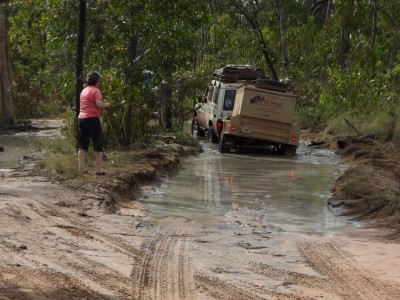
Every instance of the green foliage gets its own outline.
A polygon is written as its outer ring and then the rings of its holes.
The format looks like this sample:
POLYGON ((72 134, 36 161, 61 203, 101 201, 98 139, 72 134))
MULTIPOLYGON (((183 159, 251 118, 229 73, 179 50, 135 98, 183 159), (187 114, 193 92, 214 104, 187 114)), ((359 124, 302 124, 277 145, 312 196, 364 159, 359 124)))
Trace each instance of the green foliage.
POLYGON ((61 131, 62 135, 67 142, 68 143, 72 145, 76 145, 76 137, 77 131, 76 127, 77 125, 76 121, 75 112, 70 108, 69 108, 65 110, 63 117, 64 123, 65 121, 65 126, 62 127, 61 131))
POLYGON ((299 107, 298 105, 298 107, 295 114, 295 120, 298 126, 305 129, 311 129, 316 131, 320 131, 324 129, 327 124, 327 118, 324 113, 324 111, 319 105, 318 107, 314 106, 309 106, 299 107))
MULTIPOLYGON (((399 23, 396 17, 400 11, 400 3, 396 1, 334 1, 331 13, 320 10, 314 16, 310 11, 312 1, 250 1, 238 0, 226 1, 162 0, 108 1, 88 0, 84 71, 99 70, 103 77, 101 89, 106 100, 112 102, 112 107, 103 113, 103 122, 109 146, 122 147, 126 132, 132 128, 134 143, 145 145, 157 130, 157 122, 151 120, 151 114, 165 106, 171 108, 174 127, 183 128, 184 120, 190 116, 196 97, 202 94, 213 69, 229 63, 250 63, 268 71, 259 35, 264 39, 273 64, 280 77, 291 77, 300 93, 296 118, 303 127, 320 128, 335 122, 342 115, 357 119, 358 126, 376 119, 394 119, 394 108, 400 105, 400 44, 399 23), (256 32, 244 14, 255 17, 261 32, 256 32), (125 121, 130 108, 133 113, 133 123, 127 125, 125 121), (131 64, 133 51, 138 55, 147 54, 131 64), (133 40, 135 49, 128 48, 133 40), (375 7, 376 19, 372 19, 375 7), (288 61, 284 61, 284 51, 288 61)), ((78 1, 52 0, 14 0, 0 3, 8 15, 14 78, 14 98, 17 115, 21 117, 48 116, 67 111, 70 139, 74 138, 74 113, 71 108, 75 102, 75 61, 78 25, 78 1)), ((387 123, 376 121, 383 126, 387 123)))

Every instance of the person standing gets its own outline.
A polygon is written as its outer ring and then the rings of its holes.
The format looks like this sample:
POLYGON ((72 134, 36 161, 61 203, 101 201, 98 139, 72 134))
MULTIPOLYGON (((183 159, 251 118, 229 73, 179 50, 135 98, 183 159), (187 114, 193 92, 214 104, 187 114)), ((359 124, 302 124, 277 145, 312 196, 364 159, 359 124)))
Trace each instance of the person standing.
POLYGON ((78 116, 78 173, 85 173, 88 171, 86 167, 87 156, 90 140, 92 140, 95 153, 95 157, 96 175, 105 175, 105 171, 102 169, 102 165, 104 149, 104 145, 103 134, 100 119, 102 109, 112 106, 111 104, 103 101, 102 93, 99 88, 100 79, 100 75, 97 71, 92 71, 87 74, 87 87, 83 89, 80 95, 80 112, 78 116))

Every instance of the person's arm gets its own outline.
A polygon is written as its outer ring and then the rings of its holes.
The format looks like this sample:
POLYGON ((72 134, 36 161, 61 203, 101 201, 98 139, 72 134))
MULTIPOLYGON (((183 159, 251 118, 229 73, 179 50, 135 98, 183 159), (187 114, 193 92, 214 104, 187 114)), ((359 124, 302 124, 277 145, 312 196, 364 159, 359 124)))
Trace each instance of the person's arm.
POLYGON ((98 99, 97 101, 96 99, 96 103, 97 107, 102 108, 107 108, 111 106, 111 103, 104 102, 102 99, 98 99))

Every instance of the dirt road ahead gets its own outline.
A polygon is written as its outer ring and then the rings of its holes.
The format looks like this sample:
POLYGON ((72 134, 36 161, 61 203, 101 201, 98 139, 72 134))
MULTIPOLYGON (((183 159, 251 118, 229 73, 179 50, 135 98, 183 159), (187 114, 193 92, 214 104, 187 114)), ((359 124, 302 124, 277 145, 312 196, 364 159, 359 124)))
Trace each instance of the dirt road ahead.
POLYGON ((370 232, 359 230, 356 238, 350 234, 346 236, 333 233, 328 236, 312 236, 283 232, 278 229, 260 226, 259 217, 245 210, 238 210, 222 217, 196 220, 192 222, 177 218, 156 219, 147 213, 139 202, 121 202, 115 213, 107 214, 106 209, 113 200, 100 188, 74 188, 48 182, 45 178, 33 177, 26 170, 1 173, 0 187, 0 299, 189 299, 400 299, 400 244, 384 242, 370 237, 370 232))

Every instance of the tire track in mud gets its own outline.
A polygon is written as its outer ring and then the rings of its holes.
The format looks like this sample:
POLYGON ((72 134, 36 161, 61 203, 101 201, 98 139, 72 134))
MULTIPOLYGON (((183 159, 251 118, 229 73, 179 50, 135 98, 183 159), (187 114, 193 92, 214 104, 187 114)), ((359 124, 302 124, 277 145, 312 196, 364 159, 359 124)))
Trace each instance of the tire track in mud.
POLYGON ((77 274, 80 274, 84 281, 90 281, 102 287, 102 288, 117 294, 120 299, 134 299, 135 292, 137 287, 135 282, 130 277, 126 277, 119 273, 96 261, 89 259, 91 258, 74 256, 75 257, 65 257, 56 262, 62 266, 77 274))
POLYGON ((337 248, 331 243, 300 242, 298 245, 299 250, 310 266, 319 273, 329 278, 332 285, 337 287, 337 293, 345 299, 400 299, 400 288, 374 278, 363 270, 357 268, 351 260, 347 258, 345 254, 337 248))
POLYGON ((99 242, 99 243, 108 244, 110 248, 120 253, 124 253, 130 255, 141 258, 145 255, 140 250, 136 249, 129 245, 121 239, 110 234, 100 232, 95 228, 87 224, 80 223, 77 218, 70 215, 62 212, 58 209, 47 204, 42 203, 38 203, 46 210, 47 214, 45 214, 41 211, 39 207, 32 206, 31 210, 35 212, 43 218, 46 219, 51 219, 55 225, 54 226, 65 230, 75 237, 80 237, 88 239, 99 242), (64 224, 59 224, 59 220, 52 217, 61 218, 64 222, 64 224), (73 223, 69 221, 73 219, 73 223))
POLYGON ((325 292, 337 294, 338 290, 336 287, 332 286, 330 280, 327 278, 322 278, 297 272, 280 269, 274 267, 263 263, 258 263, 248 262, 244 269, 246 269, 260 275, 262 275, 271 279, 282 281, 284 285, 296 285, 308 288, 320 290, 325 292))
MULTIPOLYGON (((49 232, 53 238, 46 240, 46 244, 41 245, 40 241, 29 235, 24 235, 17 238, 27 244, 32 249, 37 248, 50 247, 50 252, 47 256, 40 255, 29 255, 29 259, 21 255, 21 259, 28 259, 31 266, 36 272, 61 270, 66 274, 71 276, 83 285, 86 283, 90 286, 103 285, 102 293, 119 295, 124 299, 192 299, 193 295, 191 284, 192 280, 188 279, 190 261, 189 256, 191 239, 188 234, 181 234, 178 228, 162 228, 155 232, 149 244, 139 249, 134 248, 123 238, 117 237, 113 234, 101 232, 97 228, 78 218, 75 212, 66 211, 62 208, 50 203, 46 203, 44 199, 31 200, 27 198, 23 207, 33 213, 33 217, 38 225, 31 229, 32 232, 40 232, 40 234, 48 234, 42 227, 57 228, 54 232, 51 228, 49 232), (110 254, 115 251, 132 260, 132 264, 140 265, 139 272, 139 284, 130 277, 125 278, 108 266, 91 259, 91 254, 75 252, 74 249, 80 249, 81 241, 90 241, 90 246, 110 254), (56 246, 63 244, 69 248, 60 256, 56 246), (100 243, 100 247, 95 245, 100 243)), ((10 250, 15 250, 14 243, 5 243, 10 250)), ((27 230, 30 225, 24 224, 27 230)), ((42 249, 41 253, 46 253, 42 249)))
MULTIPOLYGON (((175 242, 175 238, 171 237, 173 233, 172 229, 169 228, 164 230, 161 234, 162 236, 157 239, 156 247, 153 256, 152 263, 150 264, 152 267, 152 272, 150 273, 148 285, 151 288, 148 290, 150 298, 148 299, 161 299, 160 297, 163 295, 167 295, 168 287, 168 279, 170 279, 168 276, 168 268, 167 263, 173 259, 170 255, 170 248, 174 247, 175 242)), ((173 289, 174 285, 171 285, 171 289, 173 289)))
POLYGON ((142 252, 144 255, 142 259, 142 263, 134 266, 131 273, 131 277, 135 279, 138 283, 138 287, 136 293, 138 299, 144 299, 145 290, 149 284, 149 277, 150 263, 152 259, 153 254, 155 250, 156 239, 158 238, 158 233, 161 227, 159 227, 151 238, 147 245, 142 245, 142 252))
POLYGON ((180 247, 178 259, 178 272, 179 278, 178 282, 179 288, 179 299, 193 299, 192 291, 194 291, 193 282, 193 275, 190 267, 192 264, 190 256, 190 251, 192 243, 192 239, 190 239, 189 242, 184 242, 180 239, 180 247))
MULTIPOLYGON (((77 297, 87 299, 107 299, 102 295, 92 289, 77 278, 56 270, 49 269, 48 266, 40 262, 32 260, 19 253, 11 253, 0 259, 0 299, 7 299, 67 299, 73 297, 77 297)), ((0 244, 0 249, 2 253, 7 253, 3 245, 0 244)))
MULTIPOLYGON (((36 277, 41 277, 48 273, 52 273, 69 278, 74 281, 76 286, 85 286, 85 290, 100 291, 106 295, 113 295, 121 297, 124 299, 133 299, 135 283, 129 278, 109 267, 92 259, 86 255, 74 251, 72 255, 68 253, 62 254, 55 252, 51 255, 41 256, 33 255, 28 253, 26 254, 17 248, 13 247, 12 258, 9 258, 5 261, 18 261, 17 266, 22 266, 22 269, 29 267, 34 272, 36 277)), ((0 248, 10 248, 9 242, 3 243, 1 240, 0 248)), ((15 275, 20 276, 21 272, 15 275)), ((28 280, 28 284, 33 280, 28 280)), ((94 257, 97 254, 93 253, 94 257)), ((1 273, 1 265, 0 270, 1 273)))
POLYGON ((164 228, 160 227, 155 231, 154 235, 147 244, 143 246, 143 253, 147 253, 143 259, 141 264, 134 267, 131 276, 137 280, 139 285, 137 289, 138 300, 151 300, 183 299, 187 300, 194 299, 194 291, 192 285, 192 281, 189 277, 191 272, 190 251, 191 238, 188 233, 183 234, 179 228, 164 228))
POLYGON ((346 299, 399 299, 400 289, 389 284, 384 283, 367 276, 363 271, 357 268, 337 249, 331 243, 326 243, 318 247, 305 242, 299 244, 300 253, 305 257, 309 265, 324 277, 310 275, 276 268, 266 264, 236 259, 232 257, 218 255, 218 254, 202 250, 200 246, 193 247, 216 261, 224 261, 228 263, 232 266, 237 266, 242 270, 246 270, 266 277, 275 280, 282 281, 284 285, 295 285, 312 289, 326 293, 331 297, 337 296, 346 299))
POLYGON ((208 295, 207 299, 224 300, 254 300, 277 299, 289 299, 287 300, 295 299, 299 300, 304 299, 311 299, 307 297, 303 297, 289 293, 284 293, 278 292, 264 288, 238 278, 231 278, 230 282, 222 280, 215 276, 197 273, 193 276, 196 282, 196 288, 202 292, 208 295))
MULTIPOLYGON (((49 219, 56 223, 55 227, 64 230, 76 238, 89 240, 93 243, 98 242, 105 248, 109 248, 111 253, 114 251, 125 255, 132 260, 132 266, 137 260, 141 261, 145 260, 147 251, 143 251, 134 248, 118 237, 112 236, 112 234, 103 233, 85 224, 79 224, 76 219, 62 212, 58 209, 46 204, 40 203, 41 207, 50 212, 49 214, 43 214, 38 206, 30 208, 44 218, 49 219), (53 220, 53 215, 63 219, 63 223, 68 225, 59 225, 59 219, 53 220), (76 222, 70 223, 71 218, 76 222)), ((63 266, 67 268, 83 275, 88 279, 96 283, 104 285, 105 288, 115 292, 124 299, 136 299, 138 283, 129 278, 128 279, 115 272, 115 273, 106 266, 100 264, 87 258, 74 254, 74 256, 68 256, 68 259, 64 259, 63 266)))
POLYGON ((208 295, 213 299, 220 300, 228 300, 232 299, 239 300, 261 300, 265 299, 247 291, 242 288, 224 281, 218 279, 217 277, 208 275, 200 274, 195 274, 194 279, 196 283, 196 287, 204 292, 208 295))
MULTIPOLYGON (((36 272, 42 273, 41 270, 46 269, 51 272, 62 269, 66 274, 74 274, 74 280, 80 281, 83 285, 88 284, 96 290, 96 286, 99 287, 108 294, 114 294, 123 297, 120 299, 133 299, 136 285, 129 277, 125 277, 111 268, 92 260, 86 255, 71 250, 76 249, 80 249, 78 245, 79 241, 90 241, 91 245, 97 243, 101 246, 95 249, 103 249, 109 253, 112 257, 114 252, 118 252, 125 256, 127 260, 131 259, 131 265, 133 265, 134 259, 143 257, 143 253, 132 247, 122 240, 107 234, 99 232, 85 224, 79 224, 78 220, 62 212, 58 209, 42 203, 38 202, 34 203, 28 203, 27 207, 46 223, 46 227, 53 227, 58 228, 66 232, 67 236, 56 233, 57 239, 57 244, 63 243, 72 249, 60 256, 55 247, 50 247, 52 254, 45 257, 37 256, 29 256, 29 260, 23 253, 17 254, 22 251, 18 249, 19 241, 6 236, 0 240, 1 245, 2 244, 17 255, 21 256, 20 260, 28 260, 29 264, 33 266, 36 272), (68 237, 78 238, 76 240, 72 239, 68 237)), ((31 249, 43 246, 39 240, 25 236, 24 241, 31 249)))
POLYGON ((303 286, 308 288, 317 289, 323 290, 332 293, 338 290, 330 286, 329 278, 322 278, 315 276, 300 273, 277 268, 263 263, 257 263, 249 261, 243 260, 239 260, 232 257, 223 256, 207 251, 202 250, 201 247, 194 247, 206 255, 217 261, 224 261, 228 263, 232 266, 234 265, 239 267, 242 270, 250 271, 250 272, 267 277, 267 278, 284 282, 287 286, 287 284, 303 286))

